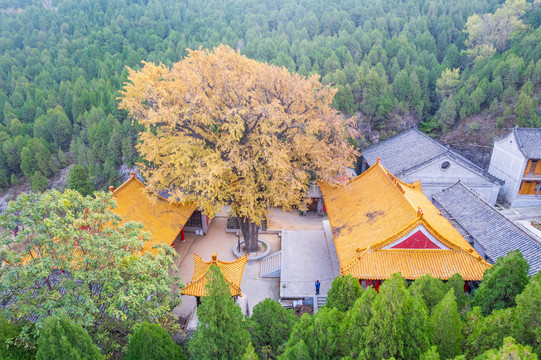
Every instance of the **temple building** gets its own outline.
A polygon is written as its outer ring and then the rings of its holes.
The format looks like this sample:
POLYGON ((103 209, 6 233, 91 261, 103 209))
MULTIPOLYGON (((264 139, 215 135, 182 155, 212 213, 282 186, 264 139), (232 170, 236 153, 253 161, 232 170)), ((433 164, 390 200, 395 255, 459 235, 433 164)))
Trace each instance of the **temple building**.
POLYGON ((145 243, 144 250, 148 251, 152 251, 152 247, 157 243, 168 245, 173 245, 176 240, 184 240, 184 228, 192 217, 202 217, 200 212, 195 213, 197 206, 194 204, 182 204, 171 202, 150 190, 139 180, 135 176, 133 171, 129 179, 116 189, 109 187, 118 205, 113 211, 122 217, 123 222, 134 221, 143 223, 145 230, 151 233, 151 241, 145 243))
POLYGON ((248 259, 246 254, 243 256, 231 262, 226 262, 217 260, 217 254, 213 252, 211 261, 207 262, 203 260, 200 256, 194 253, 194 273, 190 282, 182 289, 182 295, 187 295, 196 296, 198 306, 200 303, 200 298, 206 295, 206 289, 205 288, 208 281, 209 270, 212 265, 217 266, 221 271, 230 288, 231 296, 236 297, 241 296, 241 281, 244 269, 248 259))
POLYGON ((379 157, 383 166, 395 176, 404 182, 409 183, 420 180, 423 186, 423 192, 428 198, 460 181, 491 205, 495 205, 501 186, 505 183, 494 173, 489 173, 448 147, 431 138, 417 129, 413 128, 398 135, 362 151, 362 171, 375 164, 379 157))
POLYGON ((511 207, 541 206, 541 128, 520 128, 516 127, 506 136, 500 139, 495 140, 489 168, 489 172, 495 176, 505 180, 505 184, 501 189, 500 193, 504 196, 511 207))
POLYGON ((433 196, 434 203, 462 235, 466 238, 479 254, 492 264, 500 257, 506 256, 508 252, 518 249, 522 254, 529 265, 529 277, 541 271, 541 244, 522 227, 510 220, 499 211, 481 199, 469 189, 459 182, 451 187, 433 196))
POLYGON ((371 284, 377 289, 382 280, 389 278, 393 273, 400 272, 405 279, 414 280, 426 274, 446 280, 457 272, 467 281, 482 281, 483 274, 490 266, 449 222, 423 193, 420 182, 409 184, 402 182, 384 168, 378 160, 374 165, 357 177, 342 185, 319 182, 325 202, 339 263, 341 276, 349 274, 359 279, 364 286, 371 284))

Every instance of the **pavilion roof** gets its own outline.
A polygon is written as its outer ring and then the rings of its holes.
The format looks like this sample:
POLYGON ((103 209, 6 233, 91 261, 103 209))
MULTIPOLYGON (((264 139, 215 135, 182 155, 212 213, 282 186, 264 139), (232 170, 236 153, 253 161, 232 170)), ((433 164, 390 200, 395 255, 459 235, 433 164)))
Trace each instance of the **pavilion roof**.
POLYGON ((204 261, 200 256, 194 253, 194 273, 190 282, 186 285, 182 291, 182 295, 202 296, 206 296, 206 285, 208 282, 208 276, 210 268, 213 265, 219 267, 225 279, 229 286, 230 290, 232 296, 241 295, 241 281, 244 269, 248 259, 246 255, 230 262, 218 261, 216 252, 212 254, 212 260, 208 262, 204 261))
POLYGON ((426 274, 445 279, 459 272, 465 280, 481 280, 484 272, 490 266, 448 221, 422 192, 420 182, 407 184, 397 179, 382 166, 380 162, 376 162, 372 167, 357 177, 342 185, 334 185, 322 182, 319 183, 324 199, 332 230, 342 275, 350 274, 355 277, 366 279, 387 279, 392 273, 400 272, 404 278, 415 279, 426 274), (393 244, 407 235, 420 228, 442 246, 437 249, 402 249, 392 248, 393 244))
POLYGON ((182 204, 170 201, 150 190, 139 180, 132 173, 131 177, 116 189, 111 189, 113 193, 118 205, 113 211, 122 217, 123 222, 134 221, 143 223, 146 231, 150 232, 152 236, 151 241, 145 242, 144 251, 152 251, 152 247, 158 243, 168 245, 172 244, 196 208, 196 204, 182 204))

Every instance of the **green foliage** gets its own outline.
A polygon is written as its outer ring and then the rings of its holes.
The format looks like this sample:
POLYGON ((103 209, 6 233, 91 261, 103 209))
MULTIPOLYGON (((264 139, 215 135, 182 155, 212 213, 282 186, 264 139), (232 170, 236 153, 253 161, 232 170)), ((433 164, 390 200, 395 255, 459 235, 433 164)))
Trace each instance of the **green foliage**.
MULTIPOLYGON (((522 81, 520 61, 536 64, 527 73, 533 80, 541 78, 538 21, 539 10, 529 11, 520 0, 509 5, 493 0, 442 2, 428 1, 421 4, 414 0, 400 2, 342 1, 329 2, 318 0, 303 4, 289 0, 279 3, 267 0, 260 2, 233 1, 228 3, 212 0, 203 6, 198 2, 129 2, 109 1, 91 5, 83 1, 65 0, 48 11, 41 3, 29 1, 2 2, 6 8, 21 8, 16 11, 3 11, 0 32, 0 121, 9 128, 11 141, 18 135, 40 138, 54 146, 50 150, 73 148, 78 164, 87 167, 98 188, 110 181, 110 176, 101 176, 105 163, 103 146, 116 136, 109 122, 102 137, 95 137, 96 124, 111 115, 121 126, 121 159, 116 152, 110 154, 108 167, 115 170, 121 160, 130 165, 135 160, 133 130, 126 113, 117 109, 117 92, 126 78, 125 66, 137 68, 142 60, 169 65, 187 54, 186 48, 211 48, 223 43, 256 60, 277 64, 306 75, 319 73, 339 87, 334 104, 343 112, 354 115, 358 110, 370 127, 389 133, 398 129, 400 124, 392 120, 393 114, 406 111, 420 117, 432 117, 439 109, 435 84, 444 69, 469 68, 461 52, 487 43, 502 54, 479 62, 471 73, 484 74, 489 81, 499 75, 510 74, 505 87, 513 86, 514 90, 522 81), (475 14, 482 20, 487 13, 493 26, 472 28, 468 19, 475 14), (518 17, 525 9, 531 29, 513 38, 514 33, 523 28, 518 17), (516 56, 509 64, 492 74, 497 65, 512 53, 516 56), (88 113, 102 111, 101 118, 88 121, 88 113), (10 128, 12 118, 21 124, 10 128), (63 111, 70 125, 58 111, 63 111), (418 78, 419 87, 414 79, 414 72, 418 78)), ((30 178, 36 169, 24 176, 30 178)), ((8 180, 13 171, 6 173, 8 180)))
POLYGON ((458 311, 455 295, 453 289, 450 289, 440 303, 435 307, 431 317, 431 331, 433 334, 433 342, 437 347, 439 355, 443 359, 448 359, 453 358, 461 353, 461 344, 463 339, 462 332, 462 323, 458 311))
POLYGON ((464 340, 463 347, 464 353, 469 359, 479 355, 485 351, 499 346, 505 337, 511 336, 513 332, 516 309, 511 308, 496 310, 484 318, 479 307, 475 307, 468 314, 464 328, 464 340))
POLYGON ((515 337, 520 343, 532 346, 534 352, 540 357, 541 357, 541 277, 541 272, 538 272, 535 276, 531 278, 530 282, 525 288, 522 293, 516 296, 516 301, 517 305, 516 310, 515 337))
POLYGON ((98 328, 111 322, 118 325, 126 320, 137 321, 166 318, 178 303, 178 297, 171 292, 172 286, 178 286, 178 278, 169 275, 169 267, 174 261, 172 250, 167 246, 161 246, 153 253, 141 253, 144 243, 149 240, 149 234, 144 232, 141 224, 130 222, 122 224, 120 217, 112 212, 114 201, 110 193, 97 192, 96 198, 84 197, 72 189, 64 192, 50 191, 39 194, 21 194, 16 201, 10 202, 0 217, 0 226, 5 229, 18 226, 19 230, 16 237, 11 231, 0 234, 1 260, 11 265, 0 267, 0 294, 10 294, 9 299, 2 295, 2 302, 10 300, 4 311, 8 319, 23 319, 31 313, 38 317, 35 326, 22 320, 22 337, 30 335, 38 336, 44 319, 48 316, 66 312, 74 322, 87 327, 93 325, 98 328), (96 290, 99 284, 102 291, 96 290))
POLYGON ((93 185, 90 180, 87 170, 81 165, 74 165, 69 172, 69 188, 78 191, 84 196, 92 195, 95 190, 93 185))
POLYGON ((403 278, 397 273, 386 280, 380 288, 380 292, 374 301, 372 309, 372 317, 364 333, 366 346, 361 356, 377 359, 393 357, 400 359, 406 359, 417 358, 429 348, 428 330, 428 322, 426 308, 420 301, 410 295, 403 278))
POLYGON ((342 312, 348 311, 359 297, 363 294, 363 289, 358 280, 350 275, 337 277, 333 281, 331 288, 328 292, 325 306, 331 308, 335 308, 342 312))
POLYGON ((212 266, 210 273, 210 279, 206 287, 206 296, 202 298, 202 302, 198 309, 199 324, 194 335, 189 343, 189 349, 191 356, 197 359, 232 359, 237 358, 240 354, 244 354, 250 341, 250 336, 245 326, 241 309, 235 303, 231 296, 229 287, 218 267, 212 266))
POLYGON ((370 286, 355 302, 353 306, 346 314, 343 324, 343 349, 354 358, 357 358, 364 348, 363 334, 372 317, 372 308, 374 300, 377 295, 376 291, 370 286))
POLYGON ((0 359, 7 360, 29 360, 35 358, 35 350, 28 346, 25 348, 22 344, 18 344, 14 341, 22 330, 17 326, 11 323, 4 317, 0 315, 0 359))
POLYGON ((303 340, 301 339, 291 347, 287 347, 286 352, 278 358, 281 360, 309 360, 313 359, 308 348, 303 340))
POLYGON ((469 299, 466 295, 464 291, 465 282, 460 274, 456 273, 448 279, 447 284, 446 282, 447 289, 452 289, 454 293, 459 313, 463 319, 470 306, 469 299))
POLYGON ((434 346, 430 347, 428 351, 427 351, 421 355, 420 360, 440 360, 440 355, 439 355, 437 346, 434 346))
POLYGON ((104 359, 98 348, 93 342, 87 331, 80 325, 76 324, 66 315, 50 316, 44 322, 39 337, 37 341, 38 349, 35 360, 97 360, 104 359))
POLYGON ((503 344, 498 350, 494 349, 487 351, 481 355, 475 358, 475 360, 519 360, 523 360, 527 359, 532 360, 537 360, 538 356, 534 353, 532 353, 531 347, 518 344, 516 342, 512 337, 504 338, 503 344))
POLYGON ((165 329, 159 325, 144 321, 130 338, 128 350, 124 359, 127 360, 137 360, 141 359, 150 360, 160 360, 164 359, 181 360, 185 359, 186 357, 181 347, 175 344, 165 329))
POLYGON ((253 343, 249 343, 242 359, 245 360, 258 360, 259 358, 255 352, 255 350, 252 344, 253 343))
POLYGON ((45 191, 48 187, 48 183, 47 179, 40 171, 36 171, 32 177, 31 179, 32 183, 32 190, 36 192, 41 192, 45 191))
POLYGON ((293 310, 288 310, 281 306, 281 304, 268 298, 254 306, 252 315, 249 321, 249 329, 254 346, 257 353, 261 358, 276 358, 283 352, 286 343, 289 338, 292 329, 298 318, 293 310))
POLYGON ((515 306, 515 296, 521 293, 524 288, 528 283, 528 272, 529 266, 518 249, 507 254, 507 256, 498 258, 493 267, 485 271, 482 281, 474 296, 474 305, 480 307, 482 312, 485 316, 489 314, 494 310, 515 306))
POLYGON ((421 300, 426 306, 430 315, 433 308, 441 302, 445 295, 447 289, 445 285, 441 279, 432 277, 428 274, 427 274, 415 280, 409 288, 411 295, 421 300))
POLYGON ((334 359, 339 358, 344 355, 341 348, 342 331, 341 324, 344 318, 344 314, 335 308, 328 308, 324 307, 313 316, 305 314, 301 317, 300 321, 296 323, 287 344, 286 352, 279 359, 293 359, 292 354, 300 353, 303 356, 308 355, 310 359, 334 359))

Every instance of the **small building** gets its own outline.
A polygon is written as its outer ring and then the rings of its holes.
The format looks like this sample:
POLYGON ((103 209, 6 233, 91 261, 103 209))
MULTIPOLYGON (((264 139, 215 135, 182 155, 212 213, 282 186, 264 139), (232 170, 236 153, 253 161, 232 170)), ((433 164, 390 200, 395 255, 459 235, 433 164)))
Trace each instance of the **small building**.
POLYGON ((160 243, 168 245, 172 245, 177 240, 184 240, 184 228, 194 221, 194 217, 201 224, 207 222, 202 217, 201 213, 196 211, 197 206, 194 204, 182 204, 171 202, 150 190, 139 180, 135 176, 132 171, 130 178, 116 189, 109 187, 117 203, 117 207, 113 210, 120 216, 124 222, 134 221, 143 223, 146 231, 150 232, 152 236, 151 241, 145 244, 145 250, 151 250, 154 243, 160 243))
POLYGON ((420 180, 423 186, 423 192, 430 199, 432 195, 445 189, 460 181, 490 204, 495 205, 501 187, 504 182, 481 168, 459 154, 440 143, 432 139, 417 129, 413 128, 385 141, 368 148, 363 151, 362 171, 375 164, 379 157, 386 169, 404 182, 409 183, 420 180))
POLYGON ((494 146, 489 168, 489 172, 495 176, 505 180, 505 184, 501 189, 501 194, 505 196, 507 202, 513 207, 537 206, 541 206, 541 128, 521 128, 515 127, 508 135, 500 139, 494 140, 494 146))
POLYGON ((390 277, 393 273, 400 272, 405 279, 414 280, 426 274, 446 280, 457 272, 467 281, 478 281, 482 279, 484 271, 491 267, 449 222, 423 193, 420 182, 407 184, 398 179, 383 167, 381 163, 377 163, 357 177, 342 185, 336 185, 320 182, 320 186, 326 205, 340 267, 340 274, 356 276, 364 285, 373 284, 377 288, 380 282, 390 277))
POLYGON ((530 266, 529 275, 535 275, 541 268, 541 244, 535 239, 489 204, 483 200, 459 182, 449 188, 433 196, 434 203, 475 249, 475 250, 489 262, 494 263, 499 257, 505 256, 508 252, 519 249, 530 266))
POLYGON ((230 289, 231 295, 236 298, 241 295, 241 281, 244 269, 248 259, 246 254, 243 256, 231 262, 226 262, 217 260, 217 253, 213 253, 211 261, 207 262, 203 260, 200 256, 194 253, 194 273, 190 282, 182 289, 182 295, 187 295, 196 296, 198 306, 200 303, 200 298, 206 295, 206 285, 208 282, 208 276, 210 268, 213 265, 219 267, 230 289))

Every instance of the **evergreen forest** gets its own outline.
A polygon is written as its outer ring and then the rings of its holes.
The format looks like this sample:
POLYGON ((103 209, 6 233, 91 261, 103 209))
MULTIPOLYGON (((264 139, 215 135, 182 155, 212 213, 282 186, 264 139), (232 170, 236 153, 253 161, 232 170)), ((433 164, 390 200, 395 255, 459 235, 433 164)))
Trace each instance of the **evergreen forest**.
POLYGON ((205 1, 111 0, 0 0, 0 187, 6 188, 26 180, 36 192, 48 188, 48 179, 70 164, 79 164, 78 173, 87 188, 118 185, 122 180, 118 170, 121 165, 131 166, 139 160, 136 150, 138 127, 118 105, 119 92, 127 77, 127 68, 140 69, 143 61, 170 65, 186 57, 187 49, 210 48, 225 44, 256 60, 285 67, 306 76, 319 73, 322 82, 339 88, 332 105, 348 116, 355 116, 360 133, 356 142, 361 148, 369 145, 374 138, 383 139, 414 125, 436 137, 447 136, 461 130, 479 142, 488 142, 501 131, 516 125, 526 127, 541 127, 538 108, 541 78, 541 4, 539 0, 458 0, 453 2, 440 0, 330 0, 262 0, 205 1))

